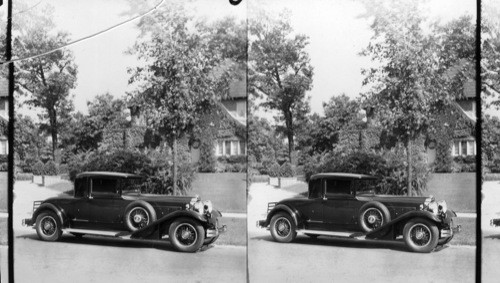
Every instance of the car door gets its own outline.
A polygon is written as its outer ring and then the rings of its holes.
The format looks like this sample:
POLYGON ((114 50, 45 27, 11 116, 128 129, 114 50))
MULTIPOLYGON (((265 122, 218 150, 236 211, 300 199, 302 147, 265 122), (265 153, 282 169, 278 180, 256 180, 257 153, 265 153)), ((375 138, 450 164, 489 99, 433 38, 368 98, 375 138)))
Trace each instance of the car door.
POLYGON ((324 179, 317 179, 309 181, 309 194, 307 202, 302 202, 297 208, 301 213, 306 223, 308 229, 324 229, 323 213, 323 209, 322 207, 324 191, 324 179))
POLYGON ((355 206, 356 200, 351 185, 351 180, 347 179, 326 179, 325 184, 325 195, 323 199, 323 217, 325 224, 329 230, 349 230, 349 227, 355 223, 355 212, 356 208, 355 206))
POLYGON ((91 192, 89 200, 90 222, 97 227, 100 227, 113 229, 119 226, 123 219, 123 211, 126 204, 122 198, 118 186, 118 178, 102 177, 94 177, 90 178, 90 186, 91 192))
POLYGON ((72 224, 72 227, 77 228, 83 228, 87 226, 90 220, 89 199, 89 184, 87 178, 79 178, 75 180, 74 190, 74 197, 71 203, 64 207, 66 213, 72 224))

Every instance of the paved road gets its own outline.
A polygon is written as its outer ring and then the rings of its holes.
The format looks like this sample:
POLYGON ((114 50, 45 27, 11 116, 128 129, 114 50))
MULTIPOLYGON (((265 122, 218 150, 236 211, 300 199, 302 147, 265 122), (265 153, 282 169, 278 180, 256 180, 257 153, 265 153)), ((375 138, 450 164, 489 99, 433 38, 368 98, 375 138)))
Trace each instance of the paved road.
POLYGON ((496 181, 492 182, 484 182, 482 192, 484 196, 484 200, 482 202, 482 221, 481 226, 483 235, 482 248, 482 282, 489 283, 498 282, 500 277, 500 270, 498 267, 500 264, 500 227, 493 227, 488 224, 492 218, 500 218, 500 182, 496 181))
POLYGON ((216 246, 204 251, 190 254, 175 252, 168 242, 150 242, 86 236, 82 239, 77 239, 70 235, 64 235, 62 240, 58 242, 45 242, 38 240, 34 229, 21 226, 21 219, 31 216, 32 201, 41 200, 54 195, 54 191, 41 187, 35 187, 27 182, 17 182, 15 188, 16 198, 14 202, 14 219, 15 247, 14 251, 15 269, 15 282, 151 282, 246 282, 246 247, 240 246, 216 246))
POLYGON ((256 228, 255 221, 263 218, 266 212, 267 201, 275 201, 284 197, 290 197, 292 194, 261 184, 253 184, 249 190, 251 198, 248 209, 249 231, 248 252, 249 276, 250 282, 406 282, 475 282, 475 247, 466 246, 460 247, 452 246, 439 251, 428 254, 419 254, 407 252, 403 243, 372 241, 342 240, 325 237, 321 237, 316 240, 312 240, 305 236, 298 236, 294 243, 284 244, 277 243, 272 240, 269 231, 256 228))

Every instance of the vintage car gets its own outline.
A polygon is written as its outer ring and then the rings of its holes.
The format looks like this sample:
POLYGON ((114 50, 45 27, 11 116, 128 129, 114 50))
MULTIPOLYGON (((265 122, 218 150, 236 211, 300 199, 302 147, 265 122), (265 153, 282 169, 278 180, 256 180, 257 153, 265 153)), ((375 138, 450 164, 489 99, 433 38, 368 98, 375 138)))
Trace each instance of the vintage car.
POLYGON ((140 188, 143 182, 143 178, 137 175, 112 172, 85 172, 77 175, 74 184, 74 195, 51 198, 43 201, 35 201, 32 218, 23 219, 23 225, 34 227, 40 239, 47 241, 58 241, 64 231, 79 237, 86 235, 95 235, 137 239, 161 240, 168 237, 174 248, 182 252, 194 252, 198 250, 204 245, 208 245, 216 241, 220 233, 226 231, 226 226, 218 227, 218 219, 222 214, 212 207, 212 203, 208 201, 201 202, 200 197, 142 194, 140 188))
POLYGON ((269 229, 274 240, 280 242, 292 242, 298 233, 302 233, 313 238, 320 236, 344 237, 356 239, 375 239, 394 240, 403 238, 408 248, 414 252, 430 252, 439 245, 443 245, 449 242, 456 232, 460 231, 460 226, 453 227, 453 218, 457 216, 452 210, 448 209, 445 201, 435 201, 433 197, 410 197, 390 195, 375 195, 376 178, 370 175, 343 173, 322 173, 311 176, 309 184, 308 198, 294 198, 286 199, 276 203, 269 203, 267 218, 257 222, 257 226, 269 229))

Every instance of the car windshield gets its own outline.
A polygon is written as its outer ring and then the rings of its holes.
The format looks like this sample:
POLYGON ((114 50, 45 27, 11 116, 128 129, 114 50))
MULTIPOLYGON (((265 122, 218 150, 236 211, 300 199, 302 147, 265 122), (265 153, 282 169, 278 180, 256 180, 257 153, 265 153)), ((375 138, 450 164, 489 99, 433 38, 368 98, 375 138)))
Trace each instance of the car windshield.
POLYGON ((358 194, 372 194, 376 192, 377 184, 376 180, 372 179, 363 179, 361 180, 354 180, 352 184, 353 188, 357 193, 358 194))
POLYGON ((117 184, 118 188, 122 191, 122 194, 139 193, 141 192, 141 187, 143 183, 144 180, 141 178, 129 178, 125 179, 119 179, 117 184))

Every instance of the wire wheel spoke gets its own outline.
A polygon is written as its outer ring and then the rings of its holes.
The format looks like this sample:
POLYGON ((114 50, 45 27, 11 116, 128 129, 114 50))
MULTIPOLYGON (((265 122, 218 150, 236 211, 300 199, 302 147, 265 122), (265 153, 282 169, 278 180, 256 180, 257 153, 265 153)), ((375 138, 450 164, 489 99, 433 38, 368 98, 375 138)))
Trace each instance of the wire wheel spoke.
POLYGON ((143 208, 137 207, 139 208, 134 208, 131 212, 129 217, 131 222, 134 227, 138 228, 142 228, 148 225, 149 223, 149 215, 145 209, 143 208))
POLYGON ((41 229, 44 234, 48 236, 50 236, 54 234, 56 229, 56 224, 54 219, 50 217, 45 217, 41 222, 41 229))
POLYGON ((279 218, 276 222, 275 226, 275 230, 277 234, 281 237, 286 237, 290 234, 291 230, 291 226, 289 221, 285 218, 279 218))
POLYGON ((196 242, 197 238, 197 234, 196 230, 192 225, 188 224, 182 224, 177 227, 175 232, 175 236, 176 238, 182 245, 189 246, 193 245, 196 242))
POLYGON ((424 246, 428 244, 431 240, 431 233, 430 229, 426 226, 421 224, 415 224, 410 230, 410 237, 413 243, 414 243, 419 246, 424 246))
POLYGON ((382 226, 383 222, 383 217, 382 212, 377 209, 373 208, 371 208, 365 211, 363 219, 365 224, 369 229, 373 230, 378 228, 382 226))

